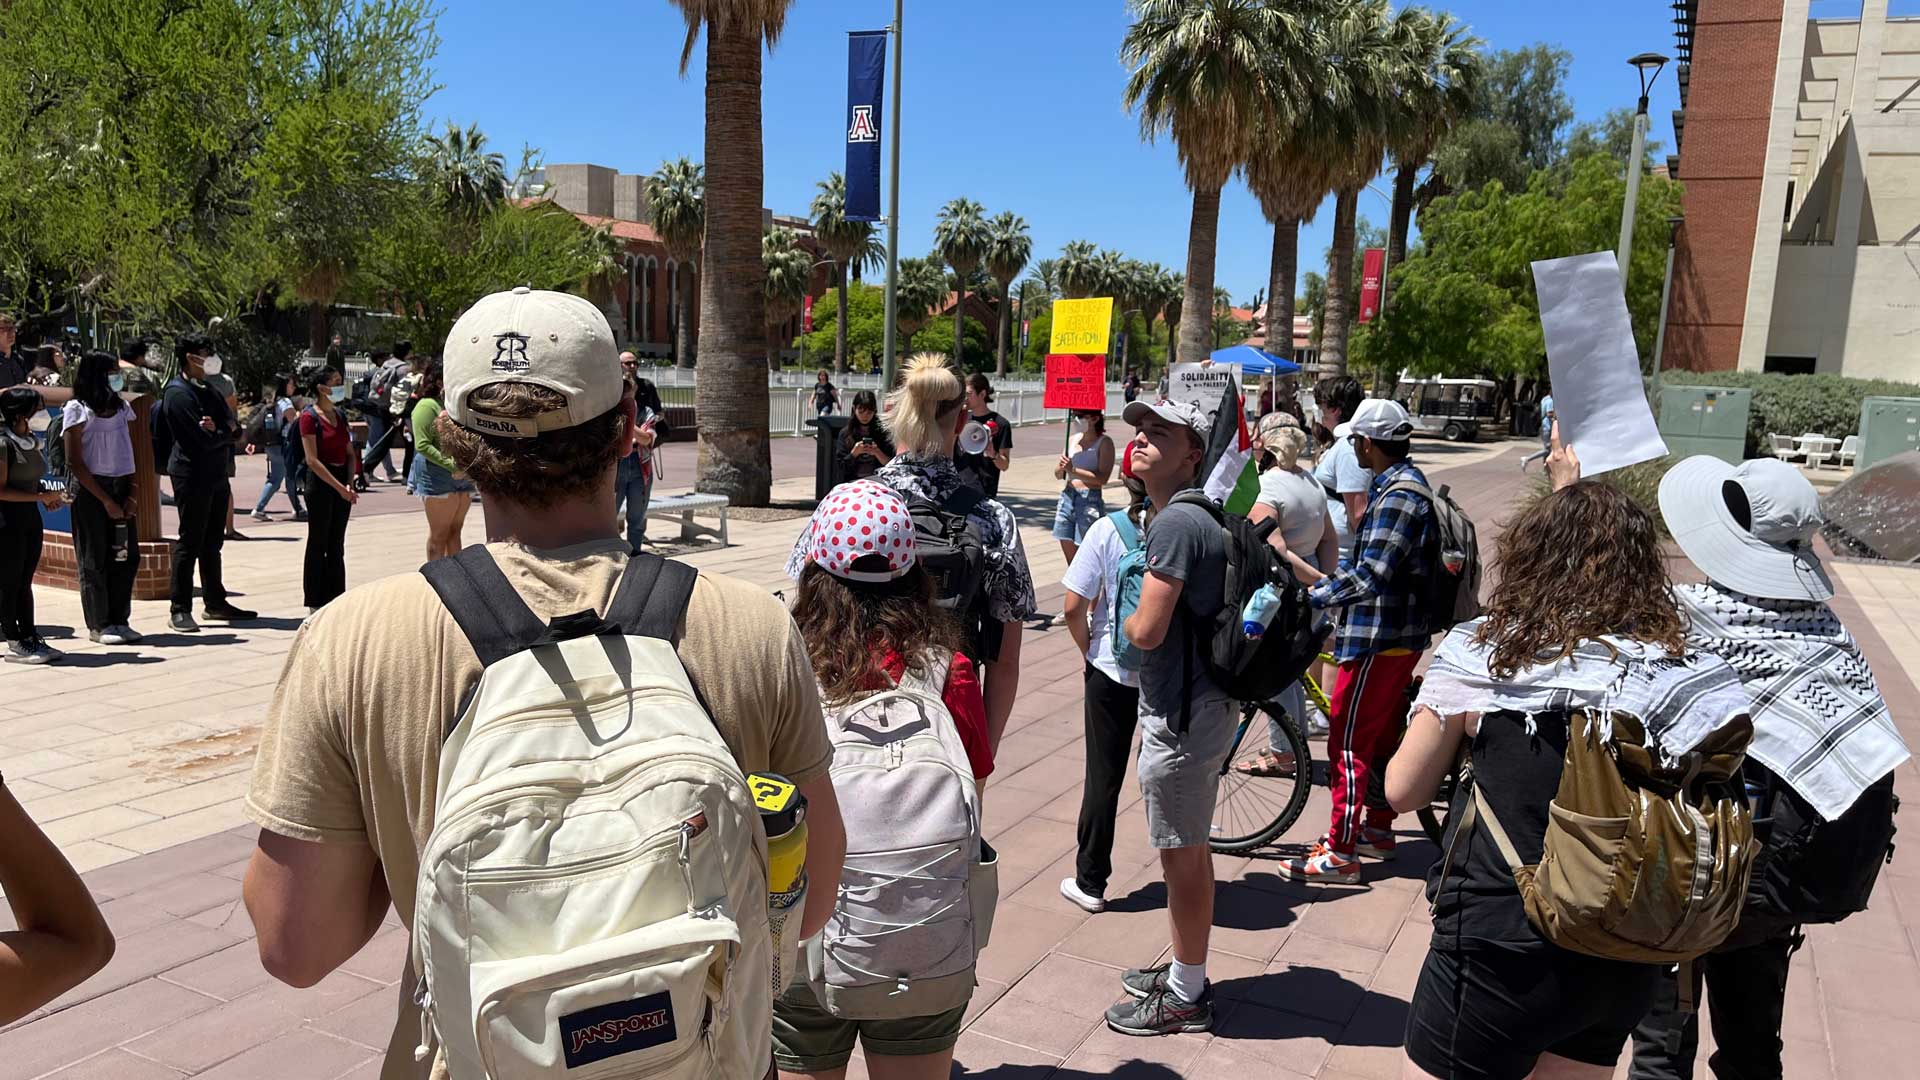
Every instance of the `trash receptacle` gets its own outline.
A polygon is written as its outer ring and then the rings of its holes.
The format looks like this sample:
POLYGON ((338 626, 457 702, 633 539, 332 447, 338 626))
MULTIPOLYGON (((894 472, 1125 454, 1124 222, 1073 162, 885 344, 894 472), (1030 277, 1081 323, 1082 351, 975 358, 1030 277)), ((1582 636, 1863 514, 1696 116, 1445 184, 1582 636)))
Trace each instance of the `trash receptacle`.
POLYGON ((828 492, 842 481, 838 449, 839 435, 850 422, 849 416, 829 414, 804 421, 816 429, 817 452, 816 463, 816 501, 824 499, 828 492))

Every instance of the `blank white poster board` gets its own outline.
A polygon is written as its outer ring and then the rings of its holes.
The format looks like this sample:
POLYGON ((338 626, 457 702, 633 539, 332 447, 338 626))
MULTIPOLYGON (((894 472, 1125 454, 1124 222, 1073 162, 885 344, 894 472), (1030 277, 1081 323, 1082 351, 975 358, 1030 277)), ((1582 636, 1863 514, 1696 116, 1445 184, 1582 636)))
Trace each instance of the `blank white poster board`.
POLYGON ((1668 454, 1649 406, 1614 252, 1602 252, 1532 263, 1543 328, 1556 415, 1564 442, 1575 450, 1584 476, 1590 477, 1668 454))

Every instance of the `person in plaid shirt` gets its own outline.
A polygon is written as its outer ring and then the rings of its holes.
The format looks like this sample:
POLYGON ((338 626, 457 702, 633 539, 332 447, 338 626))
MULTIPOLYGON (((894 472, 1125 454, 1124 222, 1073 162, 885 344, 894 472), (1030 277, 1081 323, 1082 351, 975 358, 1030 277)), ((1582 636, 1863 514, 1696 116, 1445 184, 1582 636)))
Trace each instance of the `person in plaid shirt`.
POLYGON ((1366 806, 1370 781, 1383 771, 1407 712, 1409 686, 1420 657, 1431 641, 1430 618, 1423 604, 1437 536, 1431 502, 1406 490, 1383 495, 1398 480, 1427 481, 1408 459, 1413 426, 1406 410, 1397 401, 1373 399, 1363 402, 1352 419, 1349 437, 1360 463, 1374 473, 1367 511, 1358 526, 1353 557, 1329 576, 1291 558, 1297 577, 1310 584, 1309 599, 1315 610, 1337 609, 1342 613, 1333 651, 1338 670, 1333 688, 1328 740, 1333 804, 1330 831, 1305 855, 1280 863, 1279 873, 1294 880, 1322 884, 1359 884, 1359 855, 1385 860, 1394 856, 1393 811, 1388 806, 1366 806))

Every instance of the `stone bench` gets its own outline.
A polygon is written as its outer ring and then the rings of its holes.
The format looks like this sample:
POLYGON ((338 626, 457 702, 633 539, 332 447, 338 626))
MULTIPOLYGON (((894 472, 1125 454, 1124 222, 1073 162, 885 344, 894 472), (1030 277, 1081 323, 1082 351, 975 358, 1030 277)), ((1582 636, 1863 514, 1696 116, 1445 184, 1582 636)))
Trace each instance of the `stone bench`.
POLYGON ((704 536, 717 539, 724 548, 728 543, 727 511, 729 502, 726 496, 706 494, 688 494, 678 496, 656 497, 649 503, 647 514, 649 518, 658 515, 678 515, 680 522, 680 539, 693 540, 704 536), (704 514, 716 511, 719 519, 717 529, 698 523, 695 519, 695 514, 704 514))

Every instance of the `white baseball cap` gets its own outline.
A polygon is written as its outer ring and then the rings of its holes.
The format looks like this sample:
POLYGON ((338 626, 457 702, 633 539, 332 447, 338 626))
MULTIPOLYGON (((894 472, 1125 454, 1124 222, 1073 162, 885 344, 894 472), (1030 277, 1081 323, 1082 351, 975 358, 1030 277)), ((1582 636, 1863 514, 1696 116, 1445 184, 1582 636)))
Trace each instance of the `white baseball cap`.
POLYGON ((1668 470, 1659 488, 1660 510, 1677 545, 1709 580, 1759 598, 1824 602, 1834 595, 1833 585, 1812 547, 1813 535, 1825 521, 1816 490, 1796 468, 1775 458, 1754 459, 1735 466, 1710 456, 1694 456, 1668 470), (1734 511, 1744 502, 1744 525, 1734 511))
POLYGON ((443 356, 445 409, 457 423, 479 433, 531 439, 542 432, 572 427, 597 418, 620 405, 625 383, 613 334, 605 316, 585 297, 521 287, 483 297, 461 316, 450 333, 443 356), (565 406, 534 417, 518 418, 495 416, 472 406, 467 399, 478 388, 505 381, 548 387, 566 398, 565 406))
POLYGON ((1350 434, 1356 434, 1374 440, 1392 442, 1404 441, 1410 437, 1414 429, 1409 413, 1399 402, 1389 399, 1370 399, 1363 400, 1350 421, 1342 426, 1347 428, 1350 434))
POLYGON ((1196 406, 1188 402, 1169 400, 1151 403, 1139 399, 1127 404, 1123 412, 1123 421, 1137 429, 1148 415, 1154 415, 1169 423, 1188 427, 1196 433, 1204 446, 1210 438, 1210 425, 1207 415, 1196 406))

